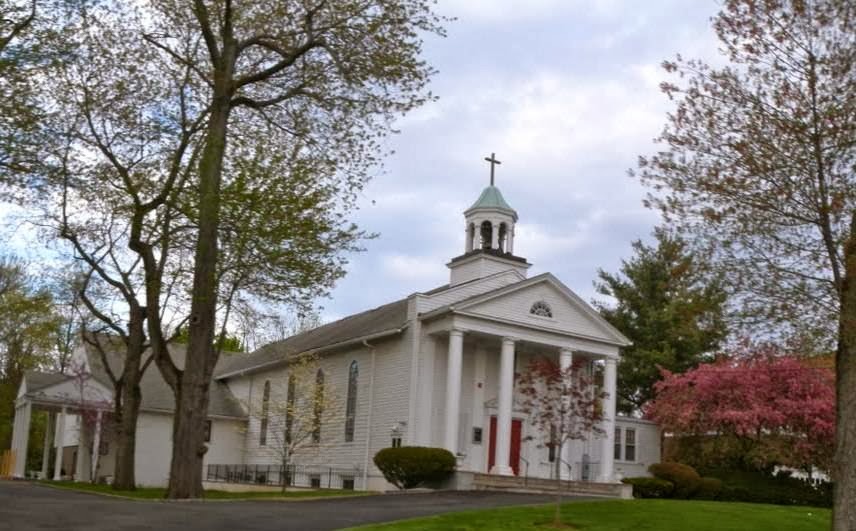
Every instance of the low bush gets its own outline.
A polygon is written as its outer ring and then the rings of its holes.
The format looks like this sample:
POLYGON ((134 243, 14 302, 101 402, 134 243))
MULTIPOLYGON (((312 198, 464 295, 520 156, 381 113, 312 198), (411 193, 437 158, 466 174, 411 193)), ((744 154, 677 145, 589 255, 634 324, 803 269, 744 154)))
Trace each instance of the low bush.
POLYGON ((674 490, 673 497, 682 499, 691 498, 701 486, 701 477, 694 468, 684 464, 668 462, 651 465, 648 470, 654 477, 674 483, 674 490))
POLYGON ((723 481, 717 478, 707 477, 702 477, 700 481, 699 487, 694 496, 696 499, 707 500, 717 500, 723 487, 723 481))
POLYGON ((622 480, 622 483, 633 485, 633 496, 636 498, 669 498, 674 490, 674 484, 669 481, 661 479, 649 477, 630 477, 622 480))
POLYGON ((411 447, 387 448, 379 451, 374 457, 374 462, 383 474, 385 479, 400 489, 409 489, 423 485, 441 482, 454 472, 456 465, 456 457, 447 450, 441 448, 419 447, 413 446, 411 447))

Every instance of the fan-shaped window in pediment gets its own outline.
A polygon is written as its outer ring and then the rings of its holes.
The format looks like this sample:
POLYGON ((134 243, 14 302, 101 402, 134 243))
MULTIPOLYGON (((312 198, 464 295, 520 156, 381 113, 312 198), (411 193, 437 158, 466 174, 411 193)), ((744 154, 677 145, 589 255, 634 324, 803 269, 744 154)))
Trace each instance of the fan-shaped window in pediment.
POLYGON ((542 301, 537 301, 531 306, 530 313, 534 315, 551 318, 553 317, 552 309, 546 302, 542 301))

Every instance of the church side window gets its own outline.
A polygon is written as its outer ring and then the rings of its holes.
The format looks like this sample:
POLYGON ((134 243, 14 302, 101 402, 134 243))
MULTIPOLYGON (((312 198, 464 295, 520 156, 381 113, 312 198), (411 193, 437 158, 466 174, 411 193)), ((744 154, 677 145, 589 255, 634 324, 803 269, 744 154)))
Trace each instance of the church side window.
POLYGON ((629 429, 625 429, 625 436, 624 459, 627 461, 636 461, 636 433, 635 429, 629 429))
POLYGON ((320 443, 321 438, 322 418, 324 406, 324 379, 325 379, 323 371, 319 369, 316 375, 316 383, 314 397, 313 424, 312 441, 315 443, 320 443))
POLYGON ((259 446, 265 446, 266 444, 268 427, 268 415, 270 395, 270 381, 265 381, 262 401, 261 422, 259 440, 259 446))
POLYGON ((546 302, 542 301, 537 301, 531 306, 530 311, 531 314, 539 316, 552 318, 553 316, 552 309, 546 302))
POLYGON ((359 374, 357 361, 353 360, 349 368, 346 407, 345 432, 345 442, 352 442, 354 439, 355 424, 357 403, 357 392, 358 378, 359 374))
POLYGON ((294 419, 295 397, 296 399, 295 391, 296 383, 295 376, 291 374, 288 380, 288 385, 285 418, 285 432, 284 437, 286 445, 292 444, 292 430, 294 419))

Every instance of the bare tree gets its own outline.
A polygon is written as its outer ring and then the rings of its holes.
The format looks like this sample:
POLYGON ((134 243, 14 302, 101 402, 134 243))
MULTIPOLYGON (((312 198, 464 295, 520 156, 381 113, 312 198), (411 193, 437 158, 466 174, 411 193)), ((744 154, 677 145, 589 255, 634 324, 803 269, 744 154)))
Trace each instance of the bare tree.
MULTIPOLYGON (((593 435, 598 436, 604 433, 600 425, 603 418, 601 403, 606 394, 597 390, 591 377, 586 374, 583 363, 578 361, 564 368, 553 360, 544 357, 532 360, 524 372, 518 376, 519 391, 523 401, 523 407, 532 425, 537 429, 541 436, 542 445, 549 447, 555 452, 554 467, 555 477, 559 479, 562 467, 561 450, 572 441, 584 440, 593 435)), ((555 527, 561 526, 561 505, 563 489, 561 483, 557 481, 554 520, 555 527)))
POLYGON ((324 433, 325 426, 342 417, 342 404, 336 388, 325 374, 317 355, 301 355, 288 362, 284 379, 266 381, 260 399, 246 405, 249 415, 259 426, 259 449, 279 461, 282 467, 283 493, 286 489, 288 474, 296 456, 309 457, 320 452, 332 439, 324 433))

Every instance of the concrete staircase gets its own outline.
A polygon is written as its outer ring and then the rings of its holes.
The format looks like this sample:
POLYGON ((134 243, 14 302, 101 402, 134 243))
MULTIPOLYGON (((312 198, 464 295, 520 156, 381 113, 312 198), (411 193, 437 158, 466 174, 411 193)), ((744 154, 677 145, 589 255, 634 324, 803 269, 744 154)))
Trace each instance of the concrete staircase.
POLYGON ((505 476, 486 474, 474 474, 471 486, 473 490, 530 493, 555 494, 558 487, 563 488, 563 493, 569 495, 628 499, 632 498, 632 486, 621 483, 602 483, 578 481, 562 481, 556 480, 514 476, 505 476))

